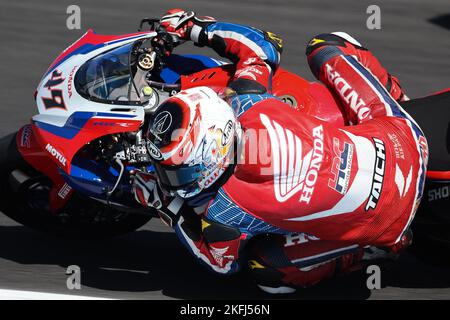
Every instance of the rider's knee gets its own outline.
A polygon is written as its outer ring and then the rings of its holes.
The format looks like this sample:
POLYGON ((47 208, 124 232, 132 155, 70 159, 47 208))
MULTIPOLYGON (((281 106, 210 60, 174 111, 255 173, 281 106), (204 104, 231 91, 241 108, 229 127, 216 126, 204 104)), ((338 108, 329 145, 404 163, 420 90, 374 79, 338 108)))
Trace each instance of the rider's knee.
POLYGON ((325 33, 314 36, 308 43, 306 49, 306 55, 308 56, 314 51, 319 48, 327 46, 342 48, 346 48, 350 45, 362 49, 363 47, 360 42, 353 37, 347 33, 343 32, 333 32, 331 33, 325 33))
POLYGON ((314 36, 308 43, 306 47, 306 53, 310 67, 315 76, 318 77, 321 67, 328 61, 337 56, 354 53, 359 50, 366 50, 358 41, 348 34, 344 32, 335 32, 331 33, 325 33, 314 36))

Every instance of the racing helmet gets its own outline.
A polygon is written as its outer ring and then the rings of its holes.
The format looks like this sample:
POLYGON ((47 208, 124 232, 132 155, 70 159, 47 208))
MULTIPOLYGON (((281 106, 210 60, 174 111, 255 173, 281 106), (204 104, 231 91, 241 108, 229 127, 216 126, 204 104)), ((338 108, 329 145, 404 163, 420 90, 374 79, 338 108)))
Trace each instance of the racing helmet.
POLYGON ((213 185, 222 175, 234 160, 234 142, 240 126, 236 118, 236 113, 229 100, 224 99, 222 93, 207 87, 197 87, 184 90, 162 103, 151 117, 147 131, 147 148, 152 160, 159 184, 163 191, 172 195, 177 194, 184 198, 189 198, 198 194, 203 190, 213 185))

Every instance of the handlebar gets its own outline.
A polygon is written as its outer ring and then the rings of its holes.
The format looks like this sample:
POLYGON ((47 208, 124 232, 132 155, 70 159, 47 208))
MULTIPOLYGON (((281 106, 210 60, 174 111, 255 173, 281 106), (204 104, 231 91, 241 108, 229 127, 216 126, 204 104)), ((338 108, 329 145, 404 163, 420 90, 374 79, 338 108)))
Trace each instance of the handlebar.
POLYGON ((165 91, 170 93, 174 91, 179 92, 181 89, 181 84, 170 84, 154 81, 148 79, 146 80, 148 84, 148 85, 159 90, 165 91))
MULTIPOLYGON (((157 35, 153 38, 150 41, 152 49, 156 54, 156 60, 158 61, 158 65, 162 68, 164 64, 164 58, 170 55, 177 43, 173 36, 168 33, 165 29, 160 26, 160 20, 155 18, 145 18, 141 20, 139 26, 138 31, 142 31, 145 24, 149 25, 151 31, 157 32, 157 35)), ((181 89, 181 84, 170 84, 154 81, 147 78, 146 81, 148 85, 156 89, 167 92, 171 93, 174 91, 179 92, 181 89)), ((140 48, 136 53, 139 54, 146 53, 148 50, 140 48)))

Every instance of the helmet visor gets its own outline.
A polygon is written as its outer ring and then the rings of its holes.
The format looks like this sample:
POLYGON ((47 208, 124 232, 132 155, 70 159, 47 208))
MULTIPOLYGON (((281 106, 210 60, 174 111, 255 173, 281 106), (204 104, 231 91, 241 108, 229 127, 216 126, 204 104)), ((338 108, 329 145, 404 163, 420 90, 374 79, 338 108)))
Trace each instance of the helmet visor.
POLYGON ((199 181, 202 175, 202 165, 200 164, 192 166, 183 165, 181 166, 166 166, 159 163, 154 163, 154 167, 160 183, 162 187, 167 189, 171 191, 182 189, 191 186, 199 181))

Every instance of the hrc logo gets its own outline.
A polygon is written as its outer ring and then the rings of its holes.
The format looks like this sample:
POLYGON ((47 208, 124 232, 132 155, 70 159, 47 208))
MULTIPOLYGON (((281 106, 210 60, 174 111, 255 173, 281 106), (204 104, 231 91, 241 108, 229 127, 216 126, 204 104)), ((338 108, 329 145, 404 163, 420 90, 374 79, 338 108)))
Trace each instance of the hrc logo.
POLYGON ((333 189, 342 194, 345 194, 347 190, 349 185, 350 175, 352 165, 353 157, 353 145, 345 142, 343 147, 341 150, 339 139, 334 138, 333 143, 335 158, 334 156, 331 172, 334 177, 328 180, 328 186, 333 189))

